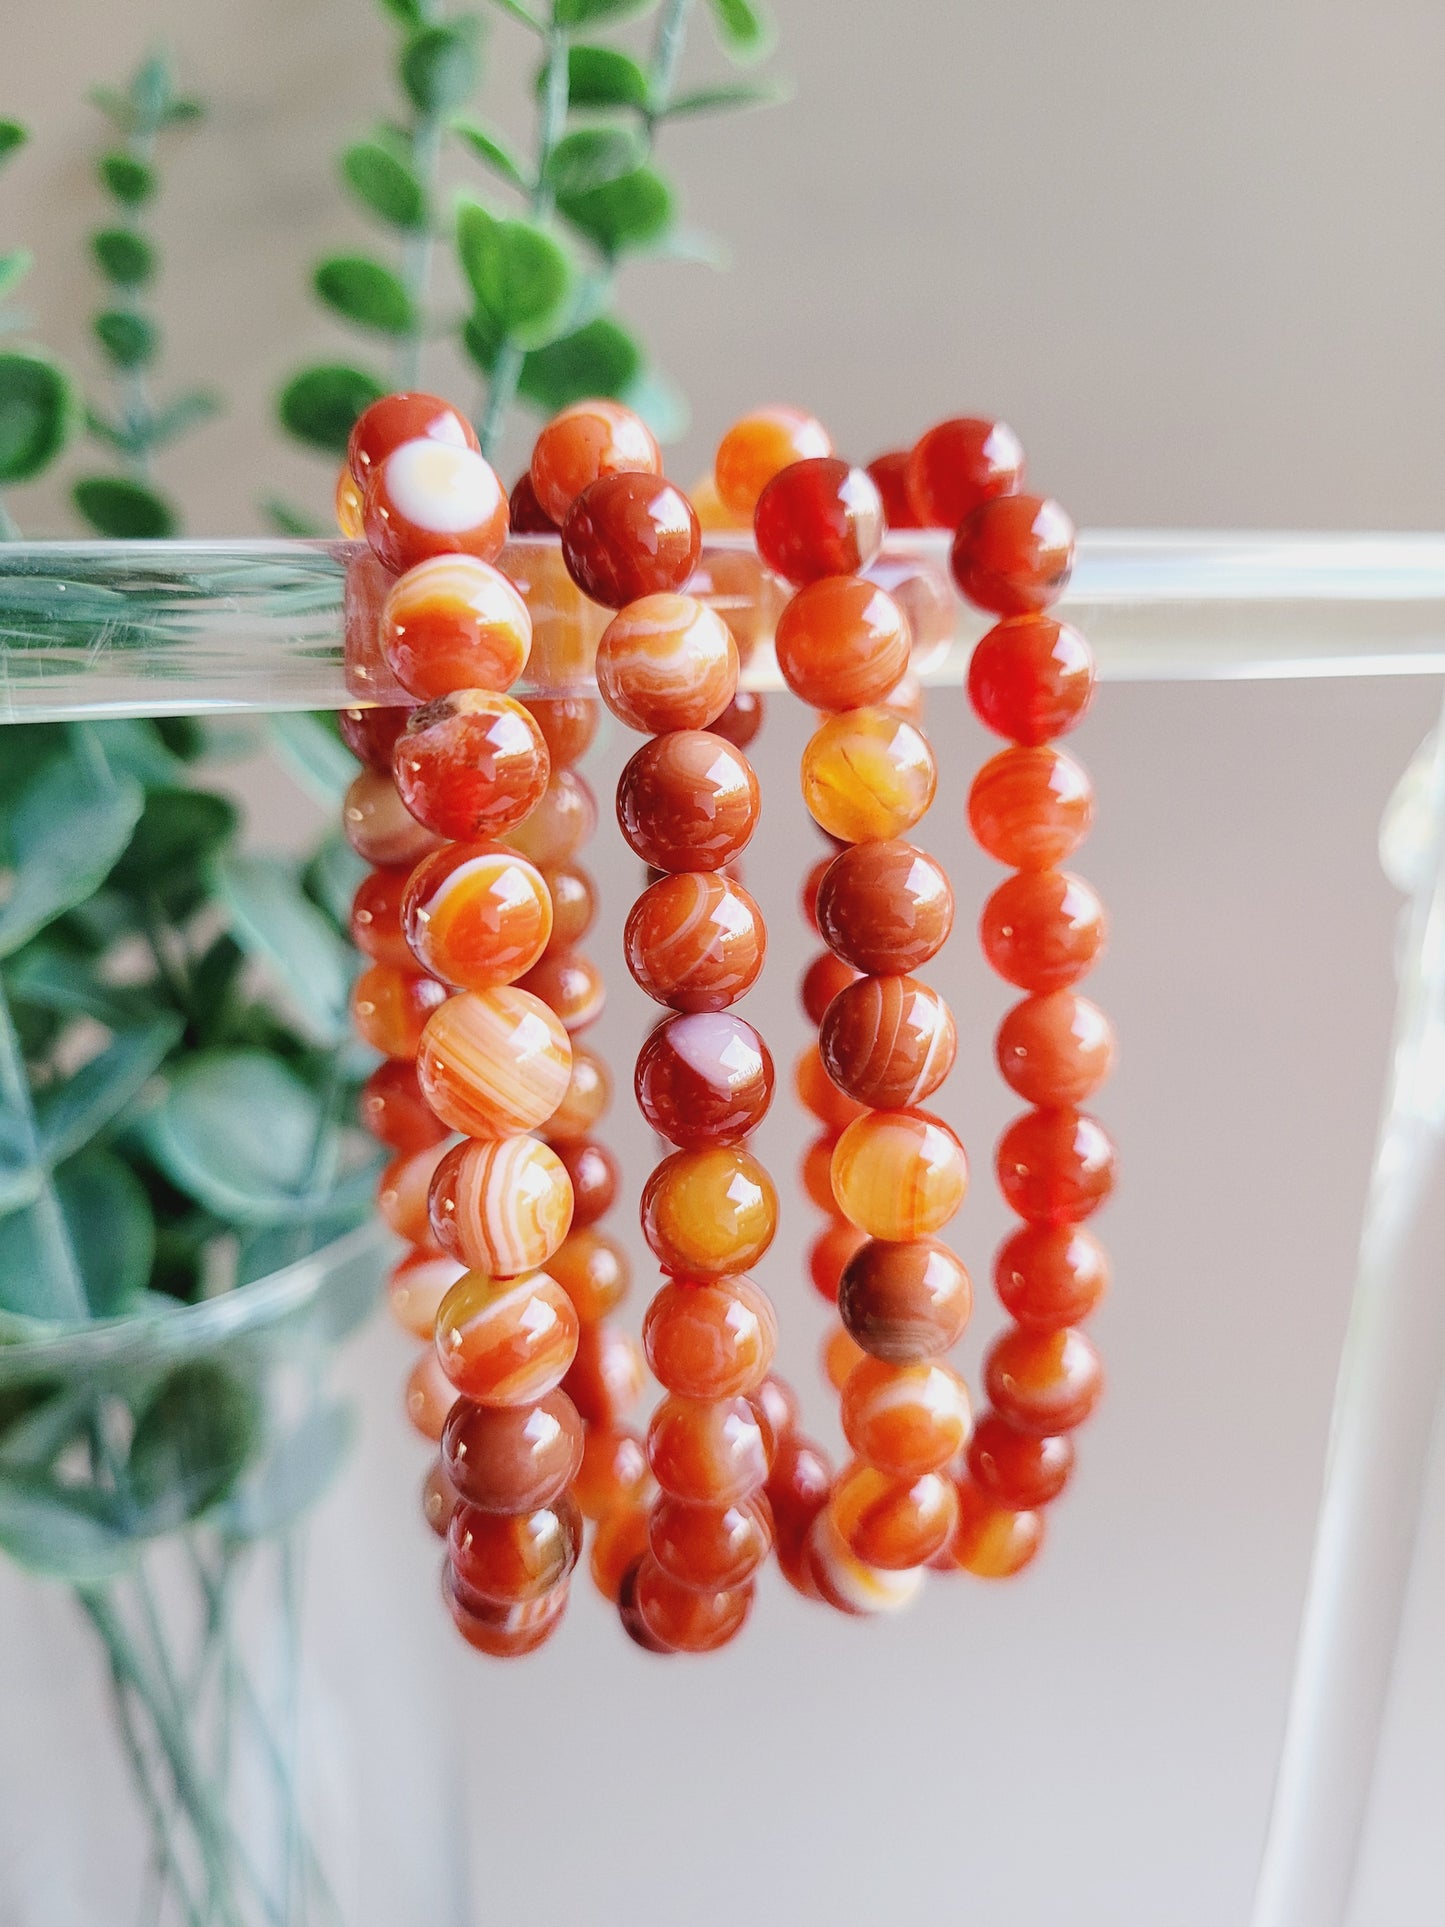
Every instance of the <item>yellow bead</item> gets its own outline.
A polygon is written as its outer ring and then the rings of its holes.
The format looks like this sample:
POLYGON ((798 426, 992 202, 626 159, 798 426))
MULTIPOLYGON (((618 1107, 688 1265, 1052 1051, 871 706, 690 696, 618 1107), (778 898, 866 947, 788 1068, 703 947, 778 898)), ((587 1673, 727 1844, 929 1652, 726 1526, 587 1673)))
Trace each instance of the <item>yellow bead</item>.
POLYGON ((773 1183, 759 1162, 739 1146, 716 1146, 680 1151, 661 1161, 648 1180, 642 1199, 642 1228, 652 1250, 666 1270, 683 1277, 709 1278, 746 1271, 770 1245, 776 1228, 778 1203, 773 1183))
POLYGON ((865 1113, 843 1130, 834 1147, 831 1165, 833 1194, 843 1214, 871 1237, 900 1242, 928 1236, 942 1228, 957 1212, 967 1190, 968 1172, 964 1149, 948 1125, 921 1109, 865 1113))
POLYGON ((806 807, 826 833, 853 843, 901 837, 920 820, 933 801, 937 777, 936 764, 927 740, 911 722, 890 708, 879 706, 845 711, 827 718, 808 743, 802 758, 802 787, 806 807))

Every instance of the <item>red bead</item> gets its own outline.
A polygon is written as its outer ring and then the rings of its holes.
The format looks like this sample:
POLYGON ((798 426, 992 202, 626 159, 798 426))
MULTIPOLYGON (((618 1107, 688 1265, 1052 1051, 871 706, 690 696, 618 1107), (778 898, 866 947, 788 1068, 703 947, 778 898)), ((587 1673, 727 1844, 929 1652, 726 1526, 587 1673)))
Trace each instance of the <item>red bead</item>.
POLYGON ((553 1503, 569 1488, 581 1464, 584 1438, 582 1420, 568 1395, 555 1389, 534 1405, 486 1408, 460 1397, 451 1409, 442 1438, 442 1459, 451 1482, 462 1499, 483 1511, 506 1514, 529 1513, 553 1503))
POLYGON ((867 1355, 855 1362, 843 1388, 841 1416, 845 1436, 859 1458, 896 1477, 910 1479, 946 1466, 966 1442, 971 1430, 971 1412, 966 1388, 956 1374, 937 1360, 895 1365, 867 1355))
POLYGON ((509 579, 493 566, 472 555, 444 553, 419 563, 396 581, 387 594, 380 622, 380 647, 397 681, 422 702, 471 688, 505 691, 521 675, 530 654, 533 627, 526 603, 509 579))
POLYGON ((387 1059, 372 1072, 362 1089, 358 1107, 361 1124, 375 1138, 404 1156, 441 1142, 447 1135, 446 1128, 430 1109, 420 1088, 414 1062, 401 1059, 387 1059))
POLYGON ((753 1596, 751 1585, 716 1591, 701 1591, 685 1586, 665 1572, 652 1556, 645 1557, 636 1571, 632 1595, 638 1621, 664 1651, 713 1652, 736 1636, 746 1622, 753 1596))
POLYGON ((681 1500, 703 1504, 731 1504, 749 1496, 765 1484, 768 1474, 764 1437, 756 1415, 746 1399, 740 1396, 715 1401, 683 1398, 669 1394, 656 1408, 648 1431, 648 1457, 653 1474, 664 1491, 681 1500))
POLYGON ((614 1238, 593 1228, 572 1231, 548 1262, 549 1273, 568 1294, 583 1324, 595 1323, 612 1312, 624 1296, 631 1280, 627 1254, 614 1238))
POLYGON ((716 873, 680 873, 657 880, 638 898, 624 928, 624 951, 630 972, 640 987, 656 1001, 683 1012, 720 1011, 739 999, 752 985, 761 971, 766 949, 766 936, 760 909, 744 888, 716 873))
POLYGON ((553 908, 547 885, 538 870, 519 854, 499 844, 453 843, 425 858, 406 878, 401 903, 401 921, 410 954, 427 970, 461 989, 486 989, 516 981, 539 960, 552 934, 553 908))
POLYGON ((403 801, 391 776, 371 769, 363 769, 349 786, 343 803, 342 828, 349 844, 365 862, 379 868, 409 868, 438 846, 438 836, 416 819, 403 801))
POLYGON ((1023 448, 1014 432, 1005 423, 975 418, 954 418, 935 425, 920 438, 907 458, 907 491, 920 525, 952 529, 983 502, 1018 491, 1024 472, 1023 448))
POLYGON ((539 867, 549 867, 570 860, 595 833, 598 819, 597 800, 588 781, 573 769, 553 769, 542 797, 527 818, 508 835, 507 842, 539 867))
POLYGON ((757 409, 732 424, 720 442, 714 461, 714 478, 719 499, 732 514, 751 518, 764 488, 783 469, 808 458, 832 455, 832 441, 821 423, 798 408, 782 405, 757 409))
POLYGON ((620 1170, 615 1157, 607 1147, 593 1140, 559 1142, 554 1146, 556 1154, 571 1180, 574 1197, 572 1224, 574 1230, 584 1229, 606 1213, 615 1201, 620 1182, 620 1170))
POLYGON ((580 1326, 570 1299, 545 1272, 497 1281, 477 1272, 465 1273, 438 1308, 434 1344, 444 1370, 461 1396, 487 1406, 533 1405, 555 1389, 567 1374, 578 1345, 580 1326))
POLYGON ((447 1536, 451 1518, 460 1500, 442 1464, 439 1460, 429 1468, 423 1483, 422 1504, 423 1515, 432 1531, 444 1540, 447 1536))
POLYGON ((875 1110, 899 1109, 921 1103, 941 1085, 953 1065, 957 1042, 954 1021, 946 1001, 929 986, 909 976, 869 976, 846 988, 829 1006, 819 1031, 819 1053, 831 1082, 858 1103, 875 1110))
POLYGON ((508 1605, 536 1599, 559 1585, 573 1570, 580 1550, 583 1527, 580 1512, 568 1496, 563 1496, 555 1504, 516 1514, 485 1512, 471 1505, 460 1506, 452 1518, 449 1534, 450 1561, 454 1577, 466 1591, 494 1604, 508 1605))
POLYGON ((1016 1574, 1035 1557, 1043 1540, 1043 1518, 1034 1510, 1015 1511, 1001 1505, 967 1477, 957 1482, 958 1521, 946 1556, 952 1567, 982 1578, 1007 1578, 1016 1574))
POLYGON ((900 608, 882 588, 860 576, 827 576, 800 589, 784 610, 776 626, 775 649, 778 670, 793 693, 812 706, 836 711, 885 702, 909 666, 910 629, 900 608))
POLYGON ((568 1032, 575 1035, 600 1018, 606 1001, 605 983, 600 970, 594 961, 580 952, 553 946, 520 980, 519 987, 526 989, 551 1007, 568 1032))
POLYGON ((832 1483, 832 1467, 824 1451, 811 1441, 796 1434, 781 1441, 767 1481, 766 1492, 772 1514, 774 1539, 779 1565, 789 1583, 806 1597, 819 1598, 818 1590, 807 1569, 804 1554, 809 1528, 828 1500, 832 1483))
POLYGON ((774 1374, 770 1374, 747 1396, 763 1428, 770 1469, 782 1441, 796 1432, 800 1416, 800 1405, 796 1394, 787 1382, 774 1374))
POLYGON ((659 475, 622 472, 601 478, 584 490, 569 510, 562 531, 562 555, 573 580, 591 600, 616 609, 647 595, 680 591, 695 567, 701 547, 701 529, 687 497, 659 475))
POLYGON ((587 399, 563 409, 541 430, 534 447, 529 474, 536 501, 555 523, 562 523, 580 493, 603 477, 626 473, 661 474, 662 460, 656 438, 637 414, 616 401, 587 399))
MULTIPOLYGON (((809 1253, 809 1275, 815 1291, 828 1303, 836 1302, 842 1276, 849 1260, 867 1241, 866 1234, 844 1219, 836 1219, 814 1240, 809 1253)), ((824 1175, 831 1196, 831 1144, 827 1143, 823 1158, 824 1175)))
POLYGON ((668 1018, 653 1030, 638 1055, 634 1085, 639 1108, 653 1129, 684 1149, 711 1142, 732 1143, 743 1140, 760 1124, 770 1105, 775 1076, 772 1058, 756 1029, 732 1013, 699 1013, 668 1018))
POLYGON ((997 1037, 996 1058, 1005 1081, 1026 1101, 1041 1108, 1079 1106, 1104 1082, 1111 1068, 1114 1044, 1112 1028, 1101 1010, 1089 1000, 1068 990, 1024 999, 1005 1016, 997 1037))
POLYGON ((907 477, 909 450, 894 450, 880 455, 867 464, 867 471, 877 486, 883 502, 888 528, 892 530, 911 529, 921 526, 909 494, 907 477))
POLYGON ((1103 1249, 1088 1232, 1071 1225, 1024 1224, 1000 1246, 994 1262, 995 1287, 1005 1309, 1018 1324, 1047 1330, 1080 1323, 1095 1310, 1109 1284, 1109 1265, 1103 1249))
POLYGON ((411 871, 404 868, 374 870, 363 879, 353 898, 350 920, 350 934, 356 947, 376 962, 414 971, 417 962, 407 942, 402 925, 402 898, 411 871))
POLYGON ((983 502, 960 524, 949 556, 954 577, 961 594, 977 606, 1005 617, 1043 611, 1062 594, 1072 569, 1074 550, 1074 526, 1062 508, 1051 499, 1016 493, 983 502))
MULTIPOLYGON (((795 1065, 794 1083, 796 1094, 806 1109, 832 1134, 839 1133, 864 1112, 866 1107, 835 1084, 824 1063, 818 1045, 807 1045, 795 1065)), ((826 1200, 822 1208, 830 1208, 826 1200)))
POLYGON ((962 1334, 972 1310, 972 1285, 967 1271, 953 1252, 937 1240, 929 1238, 900 1244, 870 1239, 852 1254, 843 1270, 838 1291, 838 1310, 844 1326, 858 1344, 873 1356, 895 1364, 917 1363, 950 1349, 962 1334))
MULTIPOLYGON (((812 1024, 820 1025, 830 1004, 839 993, 858 980, 859 973, 840 958, 830 952, 824 952, 815 958, 804 974, 800 984, 800 998, 805 1015, 812 1024)), ((877 846, 856 846, 861 848, 877 846)))
POLYGON ((576 1141, 589 1135, 609 1106, 611 1099, 611 1081, 604 1062, 584 1046, 574 1041, 572 1067, 567 1088, 557 1109, 546 1122, 547 1136, 554 1143, 576 1141))
POLYGON ((974 1481, 997 1503, 1014 1510, 1030 1510, 1048 1504, 1064 1490, 1073 1468, 1076 1451, 1068 1434, 1042 1437, 1021 1432, 990 1411, 979 1421, 967 1451, 967 1464, 974 1481))
POLYGON ((1087 774, 1075 760, 1054 746, 1016 747, 1008 748, 988 761, 974 778, 968 802, 969 821, 974 837, 984 851, 998 861, 1018 870, 1057 868, 1080 846, 1093 822, 1093 790, 1087 774))
POLYGON ((662 1496, 650 1510, 649 1549, 662 1570, 681 1585, 708 1592, 738 1587, 751 1578, 766 1558, 772 1543, 771 1518, 765 1501, 755 1498, 731 1505, 697 1505, 662 1496))
POLYGON ((822 880, 834 859, 834 854, 839 846, 836 840, 829 838, 835 849, 816 861, 806 877, 800 897, 800 901, 805 920, 814 933, 818 932, 817 905, 822 880))
POLYGON ((827 1132, 809 1142, 799 1168, 807 1199, 820 1210, 832 1214, 837 1212, 837 1206, 833 1195, 831 1172, 833 1151, 837 1141, 836 1132, 827 1132))
POLYGON ((398 1156, 385 1167, 378 1182, 377 1197, 378 1210, 385 1223, 406 1243, 421 1248, 438 1249, 429 1221, 429 1189, 435 1172, 447 1154, 447 1142, 444 1138, 421 1149, 398 1156))
POLYGON ((602 705, 595 697, 530 697, 526 704, 546 741, 554 770, 569 767, 581 761, 595 738, 600 721, 602 705))
POLYGON ((759 553, 766 565, 797 587, 829 575, 855 575, 866 569, 879 553, 885 528, 883 503, 876 485, 867 472, 831 455, 801 460, 780 471, 768 484, 757 501, 753 525, 759 553))
POLYGON ((934 1471, 911 1479, 896 1479, 859 1461, 843 1469, 830 1499, 833 1522, 848 1549, 864 1564, 887 1571, 905 1571, 925 1564, 945 1546, 956 1523, 957 1505, 955 1489, 948 1478, 934 1471))
POLYGON ((503 836, 517 827, 540 800, 549 776, 549 757, 539 730, 524 706, 503 695, 469 689, 418 707, 397 743, 394 758, 395 783, 409 811, 436 834, 458 842, 475 842, 503 836))
POLYGON ((393 748, 410 715, 410 705, 347 708, 338 712, 338 725, 342 739, 354 755, 369 768, 390 776, 393 748))
POLYGON ((661 871, 712 871, 734 861, 751 839, 760 811, 760 791, 750 764, 743 754, 708 730, 676 730, 648 741, 633 755, 618 780, 616 813, 624 838, 643 862, 661 871))
POLYGON ((490 464, 475 450, 425 437, 403 443, 370 469, 364 485, 363 518, 367 542, 384 567, 399 575, 431 557, 461 553, 490 563, 499 555, 508 534, 507 496, 490 464))
POLYGON ((997 1412, 1019 1430, 1041 1436, 1052 1436, 1072 1430, 1086 1420, 1097 1404, 1103 1389, 1102 1365, 1095 1349, 1083 1333, 1071 1328, 1046 1332, 1014 1327, 1004 1330, 985 1356, 982 1381, 997 1412))
POLYGON ((407 1378, 405 1392, 405 1407, 408 1419, 418 1434, 431 1443, 439 1442, 447 1417, 456 1397, 455 1389, 447 1378, 434 1352, 429 1348, 420 1355, 407 1378))
POLYGON ((377 963, 361 974, 353 988, 351 1006, 355 1028, 364 1041, 390 1058, 414 1060, 430 1015, 448 999, 445 986, 417 971, 377 963))
POLYGON ((455 448, 481 449, 476 432, 464 415, 443 399, 421 391, 391 393, 368 406, 358 418, 350 432, 346 463, 356 481, 363 486, 371 469, 404 443, 420 438, 432 438, 455 448))
POLYGON ((512 535, 556 534, 559 528, 558 524, 542 507, 537 498, 530 472, 525 470, 514 485, 509 498, 509 524, 512 535))
POLYGON ((552 944, 569 947, 578 944, 595 922, 597 903, 596 886, 589 871, 574 862, 546 866, 543 873, 552 901, 553 915, 552 944))
POLYGON ((1044 993, 1068 987, 1089 971, 1103 951, 1106 938, 1106 916, 1098 897, 1084 881, 1062 871, 1023 872, 1007 879, 986 902, 979 930, 984 953, 992 968, 1007 981, 1029 992, 1044 993))
POLYGON ((392 1269, 387 1282, 388 1303, 393 1317, 400 1328, 430 1346, 438 1310, 449 1291, 464 1273, 465 1267, 444 1255, 425 1249, 413 1249, 392 1269))
POLYGON ((1085 1113, 1065 1109, 1028 1111, 1013 1122, 1000 1139, 996 1154, 996 1172, 1004 1199, 1019 1216, 1033 1223, 1074 1224, 1093 1214, 1110 1196, 1115 1182, 1115 1154, 1111 1140, 1097 1121, 1085 1113))
POLYGON ((952 930, 955 903, 947 875, 935 858, 903 841, 891 839, 857 844, 841 852, 826 869, 818 886, 816 908, 819 931, 836 954, 856 969, 873 974, 905 974, 915 971, 937 954, 952 930))
POLYGON ((762 725, 764 714, 764 699, 756 692, 739 689, 726 709, 708 725, 711 732, 722 737, 736 748, 745 749, 756 737, 762 725))
MULTIPOLYGON (((612 1514, 645 1504, 648 1495, 654 1491, 643 1439, 631 1430, 591 1430, 586 1437, 581 1464, 573 1485, 573 1494, 586 1517, 605 1523, 612 1514)), ((632 1557, 637 1557, 645 1547, 645 1532, 638 1534, 632 1557)))
POLYGON ((777 1323, 769 1298, 747 1277, 723 1277, 710 1281, 665 1280, 648 1309, 642 1334, 648 1362, 659 1383, 668 1391, 686 1399, 714 1400, 752 1393, 764 1379, 776 1345, 777 1323))
POLYGON ((528 1656, 546 1642, 556 1630, 566 1609, 569 1585, 565 1580, 537 1599, 501 1607, 482 1600, 459 1583, 449 1564, 443 1574, 443 1598, 457 1631, 470 1647, 491 1657, 506 1659, 528 1656))
POLYGON ((562 1385, 589 1428, 613 1432, 621 1426, 641 1399, 646 1376, 638 1344, 629 1334, 614 1325, 603 1323, 582 1327, 576 1354, 562 1385))
POLYGON ((1095 661, 1088 643, 1075 628, 1037 613, 1005 619, 992 628, 976 645, 968 672, 968 692, 975 712, 987 728, 1024 746, 1038 746, 1073 729, 1088 710, 1095 682, 1095 661))

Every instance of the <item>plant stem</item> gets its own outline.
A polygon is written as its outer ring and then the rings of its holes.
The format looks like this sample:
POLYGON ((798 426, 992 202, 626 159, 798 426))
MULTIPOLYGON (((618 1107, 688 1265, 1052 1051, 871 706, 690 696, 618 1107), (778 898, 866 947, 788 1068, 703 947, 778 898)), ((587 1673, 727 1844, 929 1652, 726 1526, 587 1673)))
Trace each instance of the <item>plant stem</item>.
POLYGON ((155 1786, 149 1761, 131 1710, 128 1683, 113 1648, 107 1644, 113 1706, 117 1723, 139 1795, 152 1826, 162 1895, 168 1883, 174 1887, 190 1927, 205 1927, 205 1921, 180 1864, 165 1808, 155 1786))
POLYGON ((44 1161, 27 1071, 3 979, 0 975, 0 1093, 5 1109, 18 1121, 28 1159, 38 1173, 39 1189, 31 1208, 38 1234, 46 1296, 53 1301, 49 1315, 83 1322, 91 1315, 83 1276, 48 1164, 44 1161))
POLYGON ((657 123, 671 100, 686 33, 687 20, 693 0, 670 0, 660 19, 649 76, 648 103, 644 116, 649 140, 653 137, 657 123))

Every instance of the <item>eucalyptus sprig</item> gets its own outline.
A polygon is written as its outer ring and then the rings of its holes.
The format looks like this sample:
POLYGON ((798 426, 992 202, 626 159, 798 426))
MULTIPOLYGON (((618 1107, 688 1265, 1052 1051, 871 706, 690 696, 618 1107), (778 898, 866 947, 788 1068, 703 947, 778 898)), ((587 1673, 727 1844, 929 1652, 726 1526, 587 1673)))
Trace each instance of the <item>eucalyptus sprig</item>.
MULTIPOLYGON (((29 343, 0 354, 0 539, 13 539, 19 533, 4 500, 4 489, 36 480, 57 459, 80 425, 80 404, 75 384, 59 364, 29 343)), ((32 257, 28 249, 16 247, 0 253, 0 334, 24 334, 28 328, 28 319, 9 302, 31 268, 32 257)), ((15 120, 0 119, 0 167, 27 142, 27 131, 15 120)))

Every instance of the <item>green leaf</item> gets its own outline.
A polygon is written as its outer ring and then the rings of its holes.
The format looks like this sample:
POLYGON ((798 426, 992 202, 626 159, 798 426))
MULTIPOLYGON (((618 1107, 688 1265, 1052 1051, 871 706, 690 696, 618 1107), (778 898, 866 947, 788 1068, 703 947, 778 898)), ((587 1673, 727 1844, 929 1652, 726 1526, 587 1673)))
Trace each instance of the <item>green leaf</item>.
POLYGON ((80 730, 78 753, 54 758, 42 767, 11 807, 4 827, 15 874, 10 892, 0 907, 0 957, 9 957, 41 929, 93 894, 120 857, 140 819, 145 800, 139 783, 112 773, 97 745, 92 754, 85 753, 86 736, 80 730))
POLYGON ((425 190, 411 168, 390 149, 375 141, 355 143, 343 153, 341 166, 345 182, 364 206, 389 224, 405 230, 422 229, 426 224, 427 215, 425 190))
POLYGON ((143 237, 124 228, 110 228, 95 232, 91 238, 92 252, 103 274, 115 285, 130 288, 142 287, 153 278, 157 264, 154 249, 143 237))
POLYGON ((611 23, 649 11, 657 4, 657 0, 554 0, 553 17, 556 25, 570 30, 606 22, 611 23))
POLYGON ((278 401, 278 415, 283 426, 294 438, 331 454, 344 455, 352 426, 364 409, 386 392, 382 384, 369 374, 345 364, 323 364, 300 371, 283 389, 278 401))
POLYGON ((4 162, 12 154, 27 142, 28 136, 24 127, 19 123, 10 119, 0 119, 0 163, 4 162))
MULTIPOLYGON (((579 44, 568 49, 569 89, 569 109, 604 109, 622 106, 645 111, 651 96, 647 75, 637 61, 627 54, 609 47, 579 44)), ((537 92, 542 93, 545 82, 545 67, 538 76, 537 92)))
POLYGON ((47 1392, 44 1388, 30 1407, 14 1417, 0 1416, 0 1466, 12 1470, 24 1469, 46 1473, 60 1454, 80 1435, 94 1415, 94 1388, 82 1382, 47 1392))
POLYGON ((154 415, 149 426, 147 445, 153 449, 167 445, 203 422, 216 416, 221 410, 220 396, 211 390, 194 390, 180 396, 154 415))
POLYGON ((244 1539, 273 1539, 303 1518, 323 1496, 340 1469, 352 1445, 356 1429, 350 1409, 340 1403, 313 1404, 296 1427, 276 1442, 261 1464, 251 1471, 231 1494, 217 1523, 228 1536, 244 1539))
POLYGON ((88 1304, 94 1317, 113 1317, 129 1309, 148 1283, 155 1254, 156 1232, 154 1216, 143 1185, 126 1163, 111 1151, 92 1147, 61 1166, 55 1175, 55 1187, 84 1282, 88 1304))
POLYGON ((453 121, 451 131, 460 139, 495 173, 522 192, 532 193, 533 182, 528 168, 509 146, 476 123, 465 121, 453 121))
POLYGON ((526 356, 519 382, 520 393, 546 412, 554 412, 591 396, 621 398, 641 376, 644 356, 635 339, 611 317, 602 317, 526 356))
POLYGON ((477 202, 463 201, 458 212, 458 247, 462 265, 480 308, 496 329, 524 347, 541 345, 565 311, 572 286, 572 267, 566 252, 554 237, 528 221, 497 219, 477 202))
POLYGON ((177 526, 175 513, 165 499, 147 485, 120 476, 96 476, 81 479, 73 485, 71 493, 75 508, 100 535, 120 539, 166 539, 174 534, 177 526))
POLYGON ((117 1521, 112 1500, 88 1488, 65 1484, 47 1475, 23 1469, 0 1477, 0 1548, 32 1573, 78 1585, 96 1584, 136 1563, 142 1543, 127 1533, 117 1521))
POLYGON ((403 89, 421 114, 441 115, 462 104, 478 85, 480 22, 475 15, 462 15, 444 23, 425 26, 411 36, 401 54, 400 73, 403 89))
POLYGON ((117 152, 105 155, 97 162, 97 170, 102 184, 115 200, 128 207, 137 207, 149 200, 155 191, 157 183, 155 172, 149 165, 129 154, 117 152))
POLYGON ((154 357, 159 345, 159 329, 157 323, 150 318, 131 311, 117 309, 104 311, 96 316, 92 324, 94 332, 111 363, 122 370, 130 370, 144 366, 154 357))
POLYGON ((545 35, 547 30, 543 21, 519 0, 493 0, 493 4, 501 11, 539 35, 545 35))
POLYGON ((404 284, 391 269, 365 255, 336 255, 318 264, 312 280, 319 299, 347 320, 392 336, 404 336, 413 330, 417 319, 414 304, 404 284))
POLYGON ((760 59, 769 49, 773 40, 773 29, 765 15, 748 0, 708 0, 720 42, 735 59, 744 62, 760 59))
POLYGON ((281 712, 266 719, 269 737, 297 781, 328 811, 339 812, 341 803, 357 772, 357 762, 334 728, 308 711, 281 712))
POLYGON ((55 363, 33 352, 0 354, 0 485, 26 481, 41 473, 60 452, 79 424, 79 398, 67 375, 55 363))
POLYGON ((275 495, 263 498, 259 505, 260 513, 273 531, 283 536, 301 539, 322 539, 335 532, 326 528, 317 516, 275 495))
POLYGON ((382 10, 400 25, 409 28, 421 25, 423 20, 420 0, 378 0, 382 10))
POLYGON ((503 335, 489 315, 476 310, 464 323, 462 331, 462 344, 466 353, 476 366, 490 379, 503 341, 503 335))
POLYGON ((674 219, 674 198, 669 185, 652 167, 642 167, 600 186, 578 194, 558 195, 558 206, 563 215, 609 257, 655 243, 668 229, 674 219))
POLYGON ((259 1444, 262 1426, 260 1401, 253 1385, 212 1359, 180 1363, 163 1379, 137 1416, 127 1463, 129 1493, 141 1512, 141 1529, 152 1535, 172 1531, 201 1516, 226 1497, 240 1478, 259 1444))
POLYGON ((155 1014, 155 1007, 140 990, 101 983, 88 959, 62 945, 47 933, 26 945, 5 968, 5 988, 12 1001, 69 1016, 87 1016, 113 1030, 155 1014))
POLYGON ((784 84, 775 82, 725 84, 674 97, 661 111, 659 117, 669 120, 689 116, 782 104, 791 97, 791 89, 784 84))
POLYGON ((547 179, 559 197, 580 194, 636 171, 646 160, 647 146, 639 130, 630 127, 613 126, 581 129, 564 136, 553 150, 547 165, 547 179))
POLYGON ((180 1017, 167 1012, 142 1025, 118 1032, 108 1046, 63 1082, 46 1088, 37 1099, 36 1110, 41 1153, 49 1163, 56 1164, 78 1152, 122 1113, 158 1068, 183 1029, 180 1017))
POLYGON ((292 1071, 267 1051, 199 1051, 182 1057, 174 1067, 166 1097, 144 1123, 145 1138, 153 1157, 172 1184, 228 1222, 243 1224, 305 1222, 326 1200, 302 1195, 321 1125, 317 1097, 292 1071))
POLYGON ((240 814, 230 799, 205 791, 179 787, 153 789, 146 795, 143 810, 133 836, 113 870, 112 882, 120 888, 163 900, 175 897, 186 903, 200 891, 203 864, 236 832, 240 814))
POLYGON ((0 253, 0 300, 7 298, 26 276, 33 265, 33 255, 29 250, 21 248, 0 253))
POLYGON ((280 858, 229 853, 216 861, 212 873, 216 898, 238 943, 279 978, 298 1014, 305 1034, 319 1045, 336 1047, 349 1035, 349 996, 355 968, 351 951, 321 911, 306 897, 295 869, 280 858))

